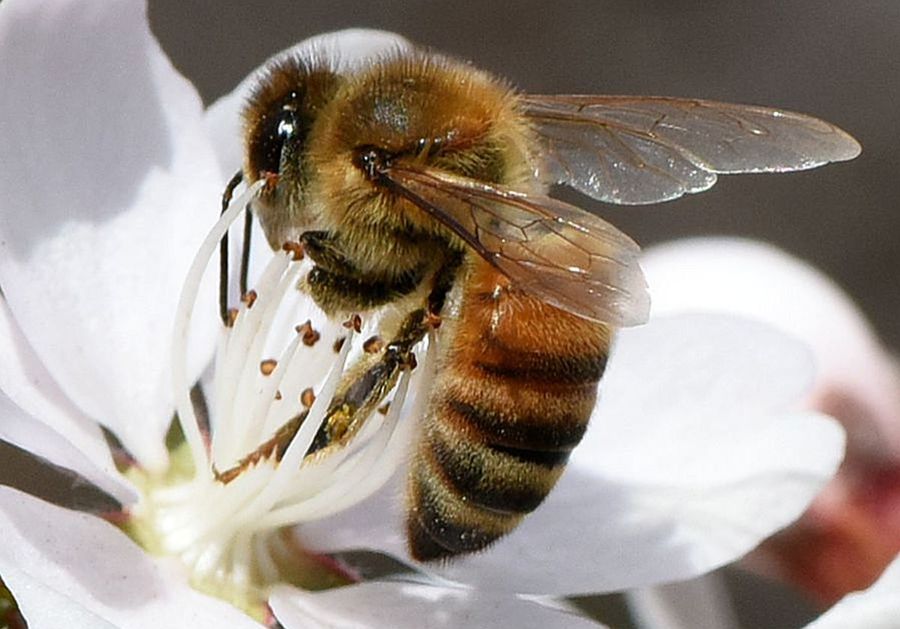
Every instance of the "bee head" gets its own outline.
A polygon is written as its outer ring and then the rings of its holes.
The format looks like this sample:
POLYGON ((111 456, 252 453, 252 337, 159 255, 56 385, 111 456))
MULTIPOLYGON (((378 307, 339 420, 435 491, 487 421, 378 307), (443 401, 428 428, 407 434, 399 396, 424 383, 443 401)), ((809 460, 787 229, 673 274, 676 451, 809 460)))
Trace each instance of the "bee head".
POLYGON ((299 219, 295 215, 301 206, 308 173, 305 153, 309 133, 321 110, 336 92, 339 84, 339 76, 325 64, 292 56, 278 60, 266 69, 248 99, 242 112, 245 156, 243 168, 245 180, 251 183, 261 178, 270 178, 275 184, 264 188, 254 205, 272 247, 277 249, 293 235, 285 231, 299 219))

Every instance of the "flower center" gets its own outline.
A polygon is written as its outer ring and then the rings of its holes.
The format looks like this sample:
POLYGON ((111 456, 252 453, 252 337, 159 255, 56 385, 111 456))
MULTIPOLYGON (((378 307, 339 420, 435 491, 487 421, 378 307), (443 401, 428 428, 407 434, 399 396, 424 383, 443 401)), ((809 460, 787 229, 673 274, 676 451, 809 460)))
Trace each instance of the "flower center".
POLYGON ((335 575, 333 563, 300 550, 285 527, 327 517, 358 503, 380 488, 395 471, 408 448, 415 418, 421 415, 426 398, 421 380, 433 375, 435 351, 428 351, 423 365, 416 369, 412 349, 424 335, 424 331, 402 343, 386 344, 363 333, 365 328, 380 329, 376 317, 364 327, 361 317, 319 331, 310 320, 293 320, 306 298, 295 288, 307 267, 295 247, 275 254, 220 336, 207 418, 198 417, 190 398, 191 383, 186 380, 187 340, 195 301, 207 265, 221 237, 260 187, 257 183, 238 198, 211 231, 192 265, 177 312, 173 361, 178 417, 185 439, 183 450, 189 456, 191 472, 175 481, 143 478, 144 497, 128 527, 151 552, 179 558, 196 587, 230 601, 257 616, 272 584, 285 581, 308 587, 333 585, 349 575, 335 575), (413 376, 421 392, 410 409, 403 410, 413 376))

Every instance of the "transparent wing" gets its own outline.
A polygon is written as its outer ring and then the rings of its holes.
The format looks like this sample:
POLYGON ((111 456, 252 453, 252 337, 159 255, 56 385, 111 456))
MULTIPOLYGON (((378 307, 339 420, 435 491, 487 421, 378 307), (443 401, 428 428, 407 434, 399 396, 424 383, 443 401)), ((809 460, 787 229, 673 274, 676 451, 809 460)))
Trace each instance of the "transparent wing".
POLYGON ((523 95, 522 104, 542 145, 544 161, 539 171, 545 181, 566 184, 598 200, 621 204, 640 204, 660 202, 707 189, 715 183, 717 174, 803 170, 856 157, 861 149, 856 140, 834 125, 806 115, 762 107, 677 98, 620 96, 557 96, 523 95))
POLYGON ((639 246, 626 235, 605 221, 576 207, 546 196, 519 192, 505 187, 462 177, 435 169, 391 166, 382 173, 383 181, 396 193, 406 198, 451 229, 475 251, 510 279, 514 286, 573 314, 619 326, 637 325, 646 321, 649 313, 649 298, 642 272, 638 264, 639 246))

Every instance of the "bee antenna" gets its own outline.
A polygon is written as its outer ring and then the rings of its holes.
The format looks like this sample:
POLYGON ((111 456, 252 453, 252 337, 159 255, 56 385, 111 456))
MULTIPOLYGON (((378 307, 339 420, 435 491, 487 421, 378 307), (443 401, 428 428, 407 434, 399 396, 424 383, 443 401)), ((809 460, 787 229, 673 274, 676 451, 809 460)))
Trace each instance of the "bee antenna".
MULTIPOLYGON (((228 233, 227 230, 220 242, 220 266, 219 299, 220 316, 225 326, 229 325, 228 301, 228 282, 229 258, 228 233)), ((249 263, 249 212, 247 212, 244 229, 244 246, 242 254, 241 277, 241 292, 246 293, 246 268, 249 263)), ((243 173, 240 169, 229 181, 223 193, 222 200, 221 214, 225 213, 231 202, 235 190, 243 180, 243 173)))

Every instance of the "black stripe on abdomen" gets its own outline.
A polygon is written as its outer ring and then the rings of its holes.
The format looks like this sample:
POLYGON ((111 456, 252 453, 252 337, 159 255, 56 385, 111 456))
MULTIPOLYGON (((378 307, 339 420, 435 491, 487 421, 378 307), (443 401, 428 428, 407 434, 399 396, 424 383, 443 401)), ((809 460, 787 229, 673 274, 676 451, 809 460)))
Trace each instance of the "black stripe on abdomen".
POLYGON ((477 431, 490 444, 497 447, 505 447, 516 450, 569 451, 579 443, 583 436, 587 426, 588 417, 582 417, 577 413, 567 411, 554 416, 549 413, 531 410, 520 414, 511 409, 498 412, 486 407, 482 404, 474 404, 452 397, 442 401, 436 410, 445 414, 444 421, 448 421, 466 424, 477 431))
POLYGON ((426 459, 425 463, 452 491, 465 497, 468 502, 499 513, 524 514, 534 510, 543 500, 562 471, 568 458, 568 452, 548 451, 541 452, 529 451, 510 452, 484 443, 473 442, 448 426, 433 425, 424 437, 422 455, 426 459), (541 461, 528 460, 530 454, 538 454, 541 461))

